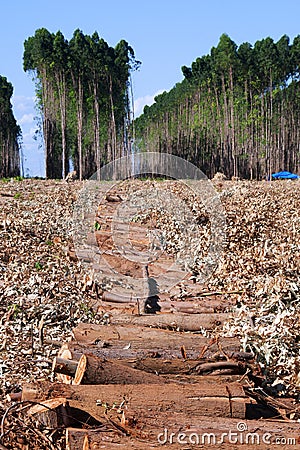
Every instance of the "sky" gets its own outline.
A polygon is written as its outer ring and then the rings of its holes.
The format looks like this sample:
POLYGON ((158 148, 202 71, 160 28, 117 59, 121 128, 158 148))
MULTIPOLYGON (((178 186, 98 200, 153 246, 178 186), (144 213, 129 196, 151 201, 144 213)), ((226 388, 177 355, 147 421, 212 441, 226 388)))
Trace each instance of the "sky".
POLYGON ((220 35, 226 32, 237 45, 247 41, 251 43, 269 36, 276 41, 285 33, 292 39, 300 33, 300 0, 290 0, 287 4, 278 0, 253 0, 249 1, 237 0, 153 0, 149 1, 135 0, 122 1, 118 0, 53 0, 49 1, 23 0, 1 2, 0 51, 0 75, 6 77, 14 86, 13 108, 16 119, 22 130, 23 140, 22 149, 25 173, 31 176, 44 176, 44 161, 43 150, 39 141, 34 140, 37 123, 35 118, 38 114, 35 108, 35 85, 30 76, 23 71, 23 44, 28 37, 33 36, 36 30, 43 27, 54 33, 60 30, 66 39, 70 39, 75 29, 79 28, 86 34, 91 34, 95 31, 113 47, 123 38, 134 48, 136 59, 142 62, 140 69, 133 74, 133 89, 136 116, 141 113, 145 104, 150 105, 156 95, 171 88, 183 79, 181 69, 183 65, 189 66, 198 57, 209 53, 212 46, 217 46, 220 35))

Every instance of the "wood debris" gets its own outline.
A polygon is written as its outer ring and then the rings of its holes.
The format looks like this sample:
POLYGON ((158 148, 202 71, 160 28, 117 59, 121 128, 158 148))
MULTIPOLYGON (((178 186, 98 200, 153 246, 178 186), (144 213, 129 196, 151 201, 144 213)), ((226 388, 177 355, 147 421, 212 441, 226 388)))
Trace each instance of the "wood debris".
MULTIPOLYGON (((227 217, 224 253, 214 276, 201 285, 201 261, 207 251, 210 237, 210 221, 201 203, 175 182, 164 182, 173 194, 179 195, 197 217, 199 229, 198 242, 192 240, 189 247, 193 253, 189 275, 167 292, 159 293, 159 310, 154 314, 145 314, 136 297, 126 298, 113 292, 114 278, 97 280, 93 271, 87 271, 82 258, 76 254, 72 239, 72 208, 83 183, 29 180, 0 183, 1 200, 0 225, 0 281, 1 311, 0 402, 1 424, 0 449, 49 449, 135 448, 140 450, 161 447, 157 436, 167 428, 169 433, 190 432, 211 432, 219 436, 222 431, 235 430, 240 422, 262 434, 270 431, 273 437, 285 435, 299 444, 299 329, 300 183, 280 183, 234 182, 221 179, 214 181, 227 217)), ((125 202, 129 191, 143 185, 142 181, 134 180, 131 187, 127 181, 107 199, 96 214, 95 236, 120 273, 141 276, 144 267, 130 261, 126 265, 115 255, 108 224, 114 209, 125 202)), ((157 208, 135 217, 133 243, 140 251, 147 245, 138 230, 152 220, 168 242, 164 263, 149 264, 149 279, 161 273, 179 248, 186 249, 177 223, 157 208)), ((232 448, 230 442, 221 448, 232 448)), ((167 444, 163 448, 178 448, 167 444)))

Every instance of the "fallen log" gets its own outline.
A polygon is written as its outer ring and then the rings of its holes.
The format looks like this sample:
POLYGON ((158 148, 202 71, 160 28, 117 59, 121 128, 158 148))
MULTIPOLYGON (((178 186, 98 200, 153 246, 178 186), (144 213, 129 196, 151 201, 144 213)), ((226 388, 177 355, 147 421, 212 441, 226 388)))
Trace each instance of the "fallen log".
POLYGON ((165 314, 141 315, 137 316, 131 315, 112 315, 109 322, 113 325, 127 325, 127 324, 169 329, 185 331, 197 331, 205 329, 208 330, 213 330, 220 325, 231 316, 227 313, 203 314, 195 314, 191 315, 182 313, 178 313, 174 314, 170 313, 165 314))
POLYGON ((115 203, 117 202, 121 202, 123 201, 120 195, 118 194, 113 195, 111 194, 107 194, 105 198, 106 200, 106 201, 115 203))
POLYGON ((73 384, 142 384, 146 383, 151 384, 166 383, 168 381, 154 374, 141 371, 127 366, 118 362, 96 357, 92 355, 81 355, 79 361, 70 360, 71 361, 60 358, 54 358, 52 369, 54 373, 60 373, 73 377, 72 385, 73 384))
POLYGON ((184 341, 188 345, 178 342, 176 346, 169 343, 169 346, 162 347, 159 342, 145 342, 141 340, 131 341, 115 341, 111 342, 101 341, 96 344, 84 344, 73 341, 63 344, 69 351, 68 359, 73 359, 78 360, 82 354, 87 353, 94 356, 110 360, 118 360, 121 364, 124 360, 135 361, 155 360, 162 361, 172 361, 176 360, 184 362, 185 360, 191 362, 194 360, 199 362, 214 361, 225 359, 224 352, 227 358, 231 359, 244 361, 253 359, 254 355, 244 352, 239 352, 239 343, 230 342, 225 346, 219 345, 220 349, 213 342, 210 346, 210 342, 202 344, 203 340, 199 337, 199 344, 191 345, 188 340, 184 341), (201 354, 205 355, 205 359, 201 354), (224 349, 223 353, 221 349, 224 349))
POLYGON ((238 383, 217 384, 210 383, 184 384, 186 385, 172 383, 166 384, 149 384, 129 385, 101 385, 97 386, 85 385, 80 386, 51 384, 44 382, 42 386, 35 384, 27 384, 23 385, 22 400, 33 399, 41 401, 40 397, 51 397, 58 394, 67 398, 71 406, 87 410, 96 420, 101 420, 101 415, 112 408, 113 404, 122 405, 137 417, 145 419, 163 413, 174 413, 183 411, 191 417, 206 415, 217 417, 230 417, 245 418, 247 405, 251 402, 244 392, 242 385, 238 383))
POLYGON ((139 324, 126 324, 116 325, 118 324, 103 325, 80 323, 77 327, 72 330, 74 336, 74 340, 79 344, 86 345, 99 345, 102 347, 111 346, 120 350, 130 343, 130 348, 137 350, 140 348, 151 351, 161 350, 168 348, 173 350, 180 349, 181 345, 185 347, 187 351, 192 350, 201 350, 204 346, 208 346, 213 349, 218 350, 217 343, 227 352, 240 350, 240 342, 238 338, 222 338, 212 341, 212 339, 196 333, 184 332, 159 328, 153 328, 139 324))
MULTIPOLYGON (((188 314, 213 314, 217 312, 225 311, 232 305, 228 302, 223 302, 220 300, 212 300, 208 301, 204 299, 202 301, 196 298, 195 297, 194 301, 181 301, 159 300, 158 303, 161 309, 160 312, 170 312, 175 311, 188 314)), ((109 305, 109 304, 113 304, 111 306, 119 305, 122 307, 126 305, 139 308, 139 310, 142 310, 141 305, 142 301, 137 298, 133 298, 123 297, 119 295, 108 292, 104 292, 102 295, 101 300, 109 305)))
MULTIPOLYGON (((77 378, 83 379, 79 370, 94 370, 89 367, 100 367, 117 362, 119 370, 120 365, 151 373, 160 374, 191 374, 200 375, 216 371, 220 372, 225 371, 229 374, 243 374, 246 370, 246 365, 242 362, 236 361, 252 361, 254 357, 252 353, 236 352, 232 352, 230 355, 232 359, 225 361, 217 361, 207 358, 200 358, 194 359, 185 357, 186 350, 181 347, 176 353, 172 350, 164 351, 160 353, 156 352, 145 352, 145 350, 138 351, 125 348, 118 350, 105 349, 94 347, 83 347, 75 342, 68 342, 68 348, 72 356, 72 360, 65 360, 59 357, 55 358, 53 364, 53 372, 74 377, 77 372, 77 378), (84 356, 83 352, 87 352, 85 356, 87 360, 83 365, 81 361, 82 369, 78 369, 78 365, 84 356)), ((220 358, 220 354, 217 354, 216 359, 220 358)), ((99 381, 103 378, 99 376, 99 381)), ((88 379, 92 378, 88 375, 88 379)))
POLYGON ((58 397, 52 399, 46 400, 38 404, 31 407, 27 412, 28 415, 31 416, 40 423, 46 427, 51 429, 55 429, 59 427, 64 423, 63 419, 67 414, 63 411, 66 407, 67 401, 65 397, 58 397))

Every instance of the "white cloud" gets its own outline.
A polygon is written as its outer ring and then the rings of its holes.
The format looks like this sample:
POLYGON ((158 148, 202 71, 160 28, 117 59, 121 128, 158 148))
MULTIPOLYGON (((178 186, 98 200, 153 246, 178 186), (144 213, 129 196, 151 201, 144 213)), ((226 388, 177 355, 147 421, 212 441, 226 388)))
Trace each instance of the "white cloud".
POLYGON ((29 110, 33 110, 35 108, 36 98, 37 97, 27 96, 13 96, 12 98, 12 102, 16 117, 18 118, 18 113, 21 112, 21 113, 29 110))
POLYGON ((134 104, 135 118, 142 114, 143 112, 144 106, 147 105, 149 106, 153 104, 154 102, 154 98, 158 95, 164 92, 164 90, 160 90, 158 91, 152 95, 145 95, 147 96, 137 98, 134 102, 134 104))
POLYGON ((21 125, 31 123, 35 122, 34 121, 34 114, 30 113, 26 113, 28 114, 24 114, 21 118, 21 119, 18 120, 18 123, 21 125))

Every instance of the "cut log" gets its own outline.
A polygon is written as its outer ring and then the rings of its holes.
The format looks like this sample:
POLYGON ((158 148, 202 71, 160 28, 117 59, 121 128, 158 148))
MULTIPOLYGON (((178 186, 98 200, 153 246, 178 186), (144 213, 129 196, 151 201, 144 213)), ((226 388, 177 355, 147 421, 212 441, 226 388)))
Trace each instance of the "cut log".
POLYGON ((74 377, 73 383, 71 384, 77 385, 81 384, 82 381, 84 377, 87 373, 87 359, 86 355, 83 354, 80 358, 78 362, 78 363, 74 377))
MULTIPOLYGON (((99 349, 90 347, 86 349, 89 353, 83 354, 84 349, 75 342, 67 343, 74 358, 70 361, 63 360, 60 358, 55 358, 53 364, 53 372, 58 373, 63 373, 74 377, 73 384, 80 384, 85 374, 85 379, 84 383, 87 384, 89 379, 90 384, 102 384, 103 377, 100 373, 96 375, 97 370, 103 373, 103 371, 110 367, 113 375, 123 364, 126 368, 132 368, 150 373, 161 374, 190 374, 201 375, 209 373, 226 371, 227 374, 242 374, 246 372, 248 366, 243 362, 229 361, 215 361, 207 358, 203 358, 195 360, 191 359, 184 359, 180 353, 180 357, 174 355, 173 351, 165 352, 162 358, 160 353, 152 353, 151 357, 144 354, 142 357, 138 357, 135 351, 130 351, 130 349, 123 349, 122 354, 120 359, 120 352, 114 352, 113 356, 119 359, 108 359, 103 357, 103 349, 99 349), (166 358, 167 353, 171 358, 166 358), (114 364, 116 364, 116 368, 114 370, 114 364)), ((244 353, 233 352, 232 356, 237 355, 247 360, 244 353)))
MULTIPOLYGON (((67 344, 63 344, 58 353, 58 358, 60 357, 63 359, 67 360, 71 360, 72 359, 72 355, 69 349, 68 348, 68 344, 66 343, 67 344)), ((69 375, 62 372, 59 372, 57 376, 58 380, 66 384, 70 384, 72 380, 72 377, 69 375)))
POLYGON ((191 417, 202 415, 207 415, 215 417, 230 417, 245 418, 247 406, 251 401, 244 393, 242 385, 238 383, 221 384, 203 383, 184 385, 171 383, 163 385, 159 384, 145 385, 129 385, 123 386, 119 385, 79 386, 64 385, 64 388, 44 384, 43 393, 39 386, 24 386, 23 398, 26 399, 28 391, 31 398, 34 387, 38 398, 39 394, 52 396, 52 388, 61 392, 68 400, 71 406, 87 410, 97 419, 101 421, 101 415, 106 411, 97 405, 97 400, 107 407, 114 404, 119 405, 123 404, 127 408, 138 418, 143 418, 147 423, 147 418, 172 411, 172 413, 183 411, 191 417))
POLYGON ((194 314, 192 315, 180 313, 175 314, 169 313, 164 314, 142 315, 139 316, 127 315, 112 315, 109 322, 113 325, 127 324, 169 329, 185 331, 198 331, 203 329, 212 330, 221 325, 224 321, 230 317, 230 314, 225 313, 207 314, 194 314))
MULTIPOLYGON (((159 300, 158 303, 160 307, 160 312, 163 313, 178 312, 188 314, 211 314, 225 312, 230 308, 230 305, 226 303, 222 303, 221 301, 212 301, 208 302, 204 300, 202 301, 191 301, 187 302, 181 301, 163 301, 159 300)), ((115 294, 104 293, 101 300, 105 302, 105 306, 113 308, 119 307, 120 308, 124 308, 125 305, 132 308, 134 307, 138 308, 142 302, 139 299, 135 298, 122 297, 115 294)))
MULTIPOLYGON (((137 394, 142 391, 143 385, 130 386, 104 385, 95 386, 97 385, 68 385, 57 382, 42 381, 38 382, 25 383, 22 385, 21 400, 36 402, 47 400, 51 398, 64 397, 68 399, 74 398, 85 400, 84 393, 86 393, 86 401, 93 403, 99 398, 98 393, 104 392, 107 397, 111 391, 112 397, 114 391, 118 396, 118 392, 131 392, 136 391, 137 394)), ((238 381, 240 377, 235 375, 223 376, 204 375, 199 380, 198 376, 196 382, 191 382, 192 378, 188 377, 190 383, 186 383, 187 386, 195 387, 202 390, 207 389, 210 391, 216 386, 223 386, 231 387, 237 384, 241 386, 243 385, 238 381)), ((165 385, 165 390, 172 389, 178 385, 182 387, 183 383, 175 383, 174 382, 165 385)), ((145 389, 151 389, 151 387, 145 389)))
POLYGON ((51 399, 43 401, 42 404, 35 405, 28 410, 27 414, 34 417, 38 422, 42 424, 46 427, 51 429, 55 429, 62 425, 63 423, 61 411, 61 406, 65 407, 67 403, 66 398, 62 397, 51 399))
POLYGON ((203 337, 201 334, 195 333, 148 327, 136 325, 101 325, 82 323, 72 330, 76 344, 72 341, 67 343, 64 348, 68 348, 71 352, 75 350, 72 346, 77 344, 83 349, 78 351, 83 353, 88 347, 92 353, 96 349, 101 349, 101 353, 107 357, 113 357, 114 351, 121 358, 126 346, 126 357, 129 357, 128 349, 136 354, 131 356, 140 356, 140 350, 145 355, 158 352, 163 356, 165 349, 180 357, 180 349, 183 345, 186 350, 188 358, 195 359, 204 351, 206 357, 210 357, 221 349, 229 355, 233 352, 239 352, 241 345, 239 339, 235 338, 224 338, 214 339, 203 337))
POLYGON ((219 371, 224 370, 231 370, 233 374, 240 374, 245 373, 246 369, 244 364, 239 363, 231 361, 221 361, 217 362, 201 363, 193 370, 199 374, 211 373, 217 370, 219 371))
POLYGON ((106 196, 106 201, 115 203, 118 202, 122 202, 122 199, 120 195, 118 194, 114 195, 108 194, 106 196))
MULTIPOLYGON (((78 361, 82 354, 87 353, 94 356, 110 360, 117 360, 122 364, 124 359, 133 362, 156 359, 160 365, 160 361, 178 360, 179 364, 185 360, 191 362, 194 360, 199 362, 211 361, 211 362, 225 359, 223 352, 213 343, 210 347, 207 339, 204 342, 208 342, 206 349, 203 353, 204 357, 199 356, 204 345, 199 345, 203 341, 200 337, 198 345, 191 345, 186 338, 181 344, 179 340, 173 348, 169 341, 169 348, 162 347, 159 342, 152 341, 144 342, 142 340, 128 341, 114 341, 109 345, 104 346, 100 345, 86 345, 71 341, 67 344, 73 359, 78 361), (185 348, 185 355, 183 358, 182 349, 185 348)), ((227 357, 242 361, 254 359, 251 353, 238 352, 239 344, 229 341, 224 350, 227 357)), ((164 346, 168 345, 165 341, 164 346)))
MULTIPOLYGON (((52 371, 60 374, 67 375, 71 377, 74 377, 78 366, 78 360, 67 359, 65 358, 57 357, 53 359, 52 371)), ((71 356, 71 351, 70 354, 71 356)))
MULTIPOLYGON (((238 351, 241 347, 239 339, 235 338, 221 338, 217 341, 212 345, 211 338, 204 337, 200 334, 188 332, 183 332, 167 329, 151 328, 146 326, 134 324, 118 325, 102 325, 82 323, 72 330, 74 336, 74 340, 79 344, 86 345, 100 344, 101 348, 106 346, 101 344, 106 344, 108 349, 110 348, 123 349, 129 342, 131 348, 136 350, 140 348, 151 351, 157 351, 165 349, 171 349, 175 351, 183 345, 187 351, 191 350, 200 351, 204 346, 208 346, 215 351, 219 350, 217 344, 218 341, 225 352, 238 351)), ((68 342, 64 348, 69 348, 69 342, 68 342)))
POLYGON ((68 367, 68 361, 55 358, 53 366, 53 371, 60 374, 60 370, 66 371, 66 366, 69 370, 73 369, 73 374, 74 380, 72 384, 136 384, 147 383, 151 384, 164 383, 168 380, 161 378, 157 375, 140 371, 127 366, 119 362, 107 360, 90 355, 82 355, 76 366, 74 364, 74 360, 68 367))
POLYGON ((133 362, 124 360, 123 363, 136 369, 143 370, 147 372, 151 372, 161 374, 199 374, 199 375, 217 372, 220 374, 224 373, 229 374, 244 374, 246 371, 246 367, 244 364, 227 361, 213 362, 203 362, 192 360, 180 360, 176 359, 172 360, 159 359, 155 358, 147 358, 134 361, 133 362))

